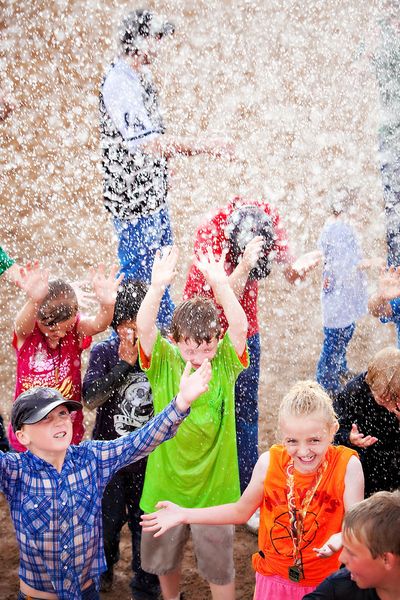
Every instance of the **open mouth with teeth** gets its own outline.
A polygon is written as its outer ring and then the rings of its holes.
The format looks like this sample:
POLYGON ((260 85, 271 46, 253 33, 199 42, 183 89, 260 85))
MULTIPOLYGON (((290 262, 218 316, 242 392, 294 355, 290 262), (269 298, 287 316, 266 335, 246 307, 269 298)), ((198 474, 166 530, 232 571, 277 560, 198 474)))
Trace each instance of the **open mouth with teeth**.
POLYGON ((59 439, 57 438, 62 438, 66 436, 66 433, 67 432, 64 431, 56 433, 53 437, 59 439))

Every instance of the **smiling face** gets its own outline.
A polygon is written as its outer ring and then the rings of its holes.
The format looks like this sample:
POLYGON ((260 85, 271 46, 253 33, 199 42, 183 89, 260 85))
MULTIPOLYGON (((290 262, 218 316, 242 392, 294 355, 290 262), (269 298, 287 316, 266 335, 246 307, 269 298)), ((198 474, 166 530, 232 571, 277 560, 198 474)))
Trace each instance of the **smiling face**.
POLYGON ((176 343, 181 353, 182 357, 186 362, 190 361, 194 369, 198 369, 205 359, 212 360, 217 352, 218 342, 218 338, 214 338, 209 342, 205 341, 199 344, 191 339, 184 341, 183 340, 176 343))
POLYGON ((294 468, 298 471, 305 474, 311 473, 317 470, 322 463, 337 428, 337 424, 329 426, 323 418, 316 413, 306 416, 300 416, 286 415, 284 421, 280 425, 283 438, 283 443, 286 448, 289 455, 293 460, 294 468))
POLYGON ((29 449, 34 454, 52 463, 51 457, 55 455, 63 456, 71 442, 72 438, 72 422, 70 413, 66 405, 60 405, 51 411, 48 415, 38 422, 33 424, 25 424, 16 433, 18 441, 29 449))
POLYGON ((46 336, 48 344, 52 349, 56 348, 62 338, 66 336, 68 332, 72 330, 75 324, 76 320, 76 316, 74 315, 68 319, 60 322, 51 326, 48 326, 38 320, 38 327, 41 332, 46 336))
POLYGON ((383 556, 378 556, 374 559, 366 545, 353 536, 343 533, 343 548, 340 555, 339 560, 344 563, 351 574, 351 578, 357 585, 360 589, 372 588, 376 588, 380 587, 387 577, 387 571, 385 567, 385 560, 383 556))

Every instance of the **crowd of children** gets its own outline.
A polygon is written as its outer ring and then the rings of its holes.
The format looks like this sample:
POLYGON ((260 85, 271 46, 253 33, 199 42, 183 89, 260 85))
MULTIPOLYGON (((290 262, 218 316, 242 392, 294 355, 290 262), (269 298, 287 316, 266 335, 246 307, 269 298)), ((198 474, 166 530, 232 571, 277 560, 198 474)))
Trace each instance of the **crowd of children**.
MULTIPOLYGON (((376 354, 364 373, 343 385, 350 376, 345 352, 357 320, 367 309, 365 266, 353 227, 343 216, 352 193, 338 189, 329 202, 332 215, 321 234, 318 251, 293 260, 277 213, 265 202, 236 198, 197 230, 193 263, 186 282, 183 300, 175 309, 168 292, 178 266, 178 249, 173 245, 166 202, 168 154, 222 154, 223 146, 159 141, 164 132, 154 88, 142 69, 150 61, 156 41, 174 29, 148 11, 134 11, 124 20, 120 37, 122 56, 105 77, 100 98, 106 206, 116 221, 122 274, 114 267, 107 276, 103 265, 91 271, 90 279, 98 306, 95 316, 82 314, 73 284, 52 278, 36 261, 20 268, 0 247, 0 270, 26 294, 26 303, 16 316, 12 343, 17 357, 16 388, 8 430, 9 450, 1 419, 0 488, 8 500, 20 552, 20 600, 95 600, 112 588, 122 526, 127 522, 132 536, 132 600, 181 599, 182 555, 191 534, 199 573, 208 582, 213 600, 235 600, 234 525, 246 522, 259 509, 258 550, 251 559, 256 574, 254 600, 292 600, 347 597, 395 600, 400 581, 399 519, 400 427, 400 351, 390 347, 376 354), (293 283, 324 259, 322 294, 324 339, 316 380, 294 384, 280 404, 278 419, 280 442, 258 457, 258 390, 260 346, 257 310, 258 281, 267 277, 274 261, 283 263, 285 277, 293 283), (82 386, 80 353, 111 325, 111 336, 92 347, 82 386), (83 405, 96 412, 92 441, 83 441, 83 405), (141 102, 132 102, 129 94, 139 94, 141 102), (122 85, 126 98, 115 92, 122 85)), ((383 319, 396 317, 400 270, 392 268, 381 276, 379 294, 370 301, 370 311, 383 319)))

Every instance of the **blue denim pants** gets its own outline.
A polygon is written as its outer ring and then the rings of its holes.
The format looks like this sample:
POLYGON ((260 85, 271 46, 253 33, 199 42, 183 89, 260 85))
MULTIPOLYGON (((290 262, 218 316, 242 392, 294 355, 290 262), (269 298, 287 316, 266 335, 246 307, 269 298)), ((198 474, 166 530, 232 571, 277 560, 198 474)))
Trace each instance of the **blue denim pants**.
POLYGON ((343 328, 323 328, 324 340, 321 353, 317 367, 316 376, 317 382, 329 392, 336 394, 341 388, 339 377, 348 371, 346 356, 347 347, 353 335, 355 328, 355 323, 343 328))
POLYGON ((236 429, 240 485, 242 494, 250 481, 253 469, 258 459, 258 393, 260 366, 260 336, 258 332, 247 340, 250 359, 250 364, 248 368, 240 373, 236 383, 235 392, 236 429))
MULTIPOLYGON (((155 254, 157 250, 173 244, 173 239, 168 208, 166 207, 154 213, 131 221, 113 219, 118 238, 118 256, 121 267, 120 272, 130 277, 146 283, 151 283, 151 275, 155 254)), ((163 296, 160 307, 157 324, 162 329, 168 329, 175 308, 168 287, 163 296)))

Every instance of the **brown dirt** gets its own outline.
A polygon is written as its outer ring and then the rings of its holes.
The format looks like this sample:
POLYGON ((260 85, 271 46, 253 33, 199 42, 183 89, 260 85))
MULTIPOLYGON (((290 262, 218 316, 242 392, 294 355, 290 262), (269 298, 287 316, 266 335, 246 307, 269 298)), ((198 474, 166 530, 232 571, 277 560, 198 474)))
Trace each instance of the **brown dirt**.
MULTIPOLYGON (((367 256, 384 254, 381 187, 376 152, 376 133, 378 125, 378 98, 374 76, 365 59, 356 59, 360 43, 369 37, 377 11, 373 2, 290 0, 268 2, 236 0, 219 1, 160 0, 148 4, 174 17, 178 29, 174 40, 163 46, 158 75, 169 133, 179 135, 201 134, 220 138, 227 134, 235 141, 240 160, 231 164, 201 157, 175 160, 170 202, 177 243, 181 249, 182 263, 174 294, 178 300, 189 261, 194 230, 204 215, 239 192, 249 197, 266 196, 278 207, 289 233, 294 253, 313 249, 326 213, 322 200, 325 193, 339 182, 359 187, 359 199, 354 211, 367 256)), ((87 0, 14 2, 6 0, 0 23, 2 34, 0 49, 3 87, 12 90, 17 106, 13 115, 0 127, 2 173, 0 177, 2 246, 23 263, 35 256, 55 274, 73 278, 82 278, 91 264, 115 262, 115 241, 110 221, 102 206, 97 129, 97 87, 106 64, 112 59, 115 26, 128 3, 110 0, 95 4, 87 0)), ((262 451, 275 439, 277 403, 295 380, 313 377, 322 337, 319 298, 320 270, 312 274, 307 281, 291 289, 277 268, 260 290, 260 316, 263 350, 260 396, 260 435, 262 451)), ((11 349, 12 319, 24 298, 2 280, 0 324, 1 342, 0 409, 7 416, 13 395, 15 360, 11 349)), ((361 320, 349 350, 350 368, 360 371, 374 352, 394 340, 393 330, 367 316, 361 320)), ((16 598, 18 553, 4 498, 0 498, 1 600, 16 598)), ((250 557, 256 546, 256 538, 239 527, 235 547, 238 599, 250 600, 253 586, 250 557)), ((185 556, 183 589, 189 600, 210 598, 205 584, 197 576, 190 547, 185 556)), ((103 595, 106 600, 129 598, 129 542, 125 531, 114 593, 103 595)), ((370 279, 372 290, 378 273, 372 271, 370 279)))

